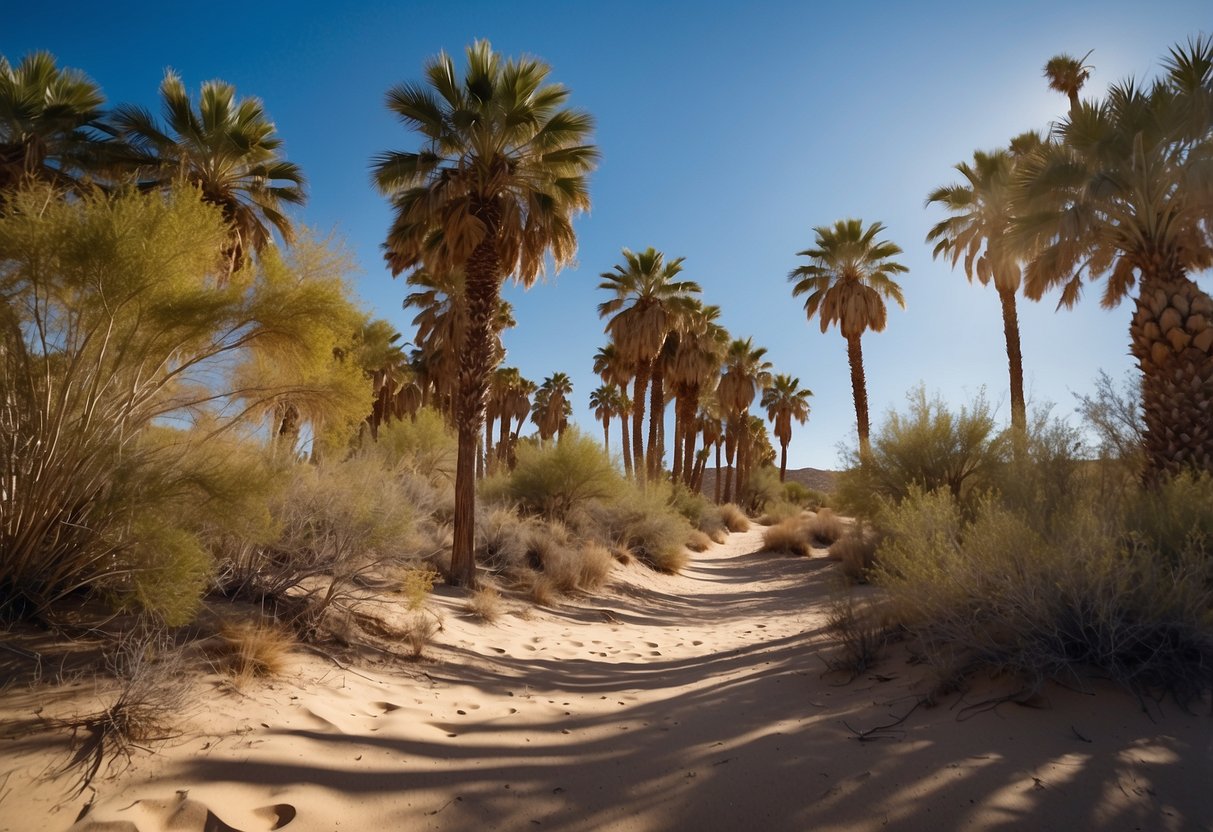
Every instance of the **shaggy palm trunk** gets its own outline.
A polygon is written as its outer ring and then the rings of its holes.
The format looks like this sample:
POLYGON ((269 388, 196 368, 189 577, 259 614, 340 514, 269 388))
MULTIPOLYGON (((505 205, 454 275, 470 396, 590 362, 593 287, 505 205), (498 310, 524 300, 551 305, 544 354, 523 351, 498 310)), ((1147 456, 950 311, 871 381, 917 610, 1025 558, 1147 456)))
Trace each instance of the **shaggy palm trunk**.
POLYGON ((656 479, 662 466, 663 458, 659 437, 660 429, 659 425, 664 421, 664 405, 663 372, 660 362, 655 362, 651 377, 651 393, 649 422, 648 445, 646 454, 647 472, 648 479, 656 479))
POLYGON ((779 481, 784 484, 786 477, 787 451, 789 440, 780 439, 781 447, 780 474, 779 481))
POLYGON ((682 416, 682 402, 681 398, 675 398, 675 424, 671 477, 672 482, 677 483, 681 481, 683 474, 683 459, 682 450, 684 431, 682 416))
POLYGON ((622 453, 625 472, 626 476, 630 478, 633 474, 633 470, 632 451, 630 445, 628 418, 628 414, 621 414, 620 418, 622 442, 622 453))
POLYGON ((652 361, 640 361, 638 365, 634 382, 632 424, 632 451, 634 471, 637 479, 643 480, 645 472, 644 440, 643 427, 646 395, 648 391, 648 384, 652 361))
POLYGON ((715 459, 716 475, 714 479, 714 502, 720 505, 722 493, 721 462, 721 442, 719 438, 715 444, 715 459))
POLYGON ((857 429, 859 440, 861 461, 870 455, 870 443, 869 436, 870 432, 867 396, 860 336, 847 337, 848 354, 854 403, 857 417, 857 429))
POLYGON ((1012 428, 1016 439, 1017 450, 1022 445, 1026 437, 1027 429, 1023 376, 1022 357, 1015 296, 1015 292, 1000 291, 999 295, 1001 303, 1010 379, 1011 415, 1012 428))
POLYGON ((683 429, 682 468, 685 484, 689 487, 692 483, 693 475, 694 449, 696 441, 697 433, 694 427, 696 403, 698 399, 698 392, 696 389, 693 394, 686 397, 685 401, 683 419, 684 425, 683 429))
POLYGON ((604 441, 604 449, 609 457, 610 454, 609 447, 609 426, 610 420, 609 415, 603 417, 604 441))
POLYGON ((460 354, 459 385, 455 410, 458 440, 455 485, 455 499, 450 584, 457 586, 475 587, 474 531, 475 465, 478 440, 485 413, 485 401, 493 359, 493 337, 492 322, 499 305, 500 267, 496 236, 500 213, 495 205, 481 206, 478 217, 486 228, 486 235, 466 262, 466 298, 468 318, 464 347, 460 354))
POLYGON ((1131 351, 1142 370, 1142 403, 1145 428, 1143 441, 1146 458, 1145 481, 1150 485, 1186 470, 1213 473, 1213 300, 1177 267, 1144 276, 1130 329, 1131 351))
POLYGON ((499 440, 496 447, 497 465, 498 469, 507 462, 508 457, 509 435, 509 430, 511 419, 508 413, 503 413, 500 417, 500 423, 499 440))
POLYGON ((735 459, 737 455, 737 449, 735 445, 733 448, 726 447, 726 462, 727 466, 725 476, 724 491, 723 498, 726 503, 733 501, 734 489, 734 478, 735 474, 734 465, 735 459))

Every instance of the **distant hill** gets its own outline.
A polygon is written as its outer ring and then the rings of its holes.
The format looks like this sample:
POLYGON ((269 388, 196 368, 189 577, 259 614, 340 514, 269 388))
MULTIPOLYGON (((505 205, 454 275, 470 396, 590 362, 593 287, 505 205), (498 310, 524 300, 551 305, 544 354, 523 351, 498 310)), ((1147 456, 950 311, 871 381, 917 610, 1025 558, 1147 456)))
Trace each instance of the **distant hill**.
MULTIPOLYGON (((833 491, 836 477, 838 472, 808 467, 799 469, 788 469, 786 473, 786 481, 794 481, 815 490, 829 493, 833 491)), ((714 494, 716 473, 717 469, 709 467, 704 472, 702 492, 710 496, 714 494)))

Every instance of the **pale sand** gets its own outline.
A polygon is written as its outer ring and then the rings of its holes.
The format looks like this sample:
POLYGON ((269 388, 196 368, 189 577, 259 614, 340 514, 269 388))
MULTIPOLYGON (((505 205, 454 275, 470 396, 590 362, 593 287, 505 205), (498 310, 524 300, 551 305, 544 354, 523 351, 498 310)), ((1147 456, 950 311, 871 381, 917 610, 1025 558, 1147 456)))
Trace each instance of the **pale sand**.
MULTIPOLYGON (((1213 829, 1213 719, 1164 702, 1145 713, 1132 696, 1092 681, 1086 694, 1051 685, 1032 709, 1012 704, 965 710, 998 692, 994 685, 920 709, 880 740, 860 742, 855 734, 907 713, 923 689, 921 668, 908 664, 905 648, 892 648, 873 671, 852 682, 826 674, 820 656, 835 640, 825 627, 836 568, 823 558, 793 559, 757 554, 762 526, 694 558, 681 576, 658 576, 636 565, 617 569, 606 593, 484 625, 464 618, 459 598, 440 589, 431 603, 446 619, 429 660, 415 665, 387 661, 345 672, 317 657, 299 654, 297 676, 231 693, 212 676, 198 687, 197 704, 181 717, 186 734, 152 755, 138 754, 125 774, 97 781, 94 808, 84 822, 72 824, 87 796, 60 805, 63 784, 38 779, 64 747, 37 737, 0 740, 0 830, 374 830, 941 830, 1213 829)), ((0 720, 28 719, 48 691, 7 690, 0 701, 0 720)))

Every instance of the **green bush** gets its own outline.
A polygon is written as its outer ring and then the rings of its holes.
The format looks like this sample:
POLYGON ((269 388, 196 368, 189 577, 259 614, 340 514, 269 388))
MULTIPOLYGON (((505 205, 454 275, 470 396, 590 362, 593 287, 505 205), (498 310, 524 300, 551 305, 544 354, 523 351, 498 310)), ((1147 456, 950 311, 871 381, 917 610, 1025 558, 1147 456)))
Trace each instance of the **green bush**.
POLYGON ((784 485, 779 482, 777 469, 770 465, 758 467, 751 471, 743 486, 737 500, 738 504, 750 515, 759 515, 771 504, 781 500, 784 494, 784 485))
POLYGON ((929 492, 943 487, 957 499, 968 503, 991 483, 1009 457, 1010 445, 1008 436, 996 430, 992 413, 983 395, 979 395, 971 405, 954 414, 939 397, 929 398, 921 386, 907 393, 908 407, 905 413, 890 411, 871 439, 871 455, 861 462, 857 451, 852 453, 849 468, 839 475, 834 502, 847 512, 868 517, 876 515, 881 499, 899 502, 914 488, 929 492))
MULTIPOLYGON (((928 658, 953 675, 981 667, 1011 672, 1037 685, 1046 678, 1075 677, 1080 667, 1089 666, 1134 689, 1166 690, 1185 702, 1213 688, 1213 630, 1208 619, 1213 597, 1209 582, 1213 565, 1207 549, 1194 537, 1168 557, 1153 540, 1125 535, 1118 507, 1085 503, 1059 516, 1045 534, 1034 516, 1007 508, 991 496, 979 500, 970 521, 953 495, 944 489, 929 494, 913 489, 899 505, 888 504, 882 520, 889 534, 877 552, 876 578, 887 590, 900 620, 920 639, 928 658)), ((1166 538, 1182 539, 1173 526, 1166 538)))
POLYGON ((658 483, 650 483, 643 487, 628 483, 622 492, 614 500, 598 502, 588 508, 587 512, 578 519, 588 535, 610 546, 628 550, 647 565, 659 571, 677 573, 686 563, 689 556, 685 545, 690 538, 692 527, 686 518, 675 510, 670 501, 669 487, 658 483))
POLYGON ((541 514, 550 519, 566 519, 575 509, 584 508, 594 501, 609 501, 624 493, 626 483, 600 444, 575 429, 568 429, 558 442, 519 446, 515 468, 509 476, 505 495, 523 509, 541 514))
POLYGON ((830 498, 823 492, 809 488, 798 482, 789 480, 783 484, 783 501, 814 511, 820 508, 828 506, 830 498))
MULTIPOLYGON (((692 491, 681 484, 675 484, 670 489, 669 501, 671 506, 691 523, 694 528, 710 538, 726 530, 725 524, 717 505, 700 493, 692 491)), ((665 488, 664 484, 654 484, 654 487, 665 488)))

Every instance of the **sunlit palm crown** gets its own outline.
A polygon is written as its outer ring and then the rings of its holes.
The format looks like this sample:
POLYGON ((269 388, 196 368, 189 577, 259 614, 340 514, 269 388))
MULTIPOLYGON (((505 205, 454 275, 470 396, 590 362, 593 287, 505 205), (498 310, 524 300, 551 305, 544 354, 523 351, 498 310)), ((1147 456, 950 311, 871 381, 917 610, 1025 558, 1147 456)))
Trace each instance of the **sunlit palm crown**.
POLYGON ((533 58, 502 60, 486 41, 477 41, 467 49, 468 74, 460 79, 450 58, 444 51, 425 66, 426 85, 405 82, 388 90, 386 106, 426 139, 418 152, 385 152, 374 159, 373 179, 380 190, 391 197, 396 216, 385 243, 386 257, 394 273, 426 264, 431 269, 446 270, 463 264, 486 234, 486 225, 477 216, 490 207, 498 218, 499 257, 503 270, 528 285, 545 272, 545 252, 549 252, 557 268, 573 259, 576 241, 570 218, 589 207, 587 176, 598 160, 597 150, 587 143, 594 123, 587 113, 563 107, 570 93, 562 85, 546 82, 549 66, 533 58))
POLYGON ((1171 51, 1164 77, 1145 89, 1131 80, 1112 86, 1104 102, 1084 102, 1055 128, 1057 137, 1022 162, 1016 228, 1024 246, 1035 252, 1025 271, 1025 293, 1037 300, 1048 289, 1065 284, 1058 306, 1070 306, 1078 300, 1084 281, 1107 275, 1102 303, 1106 307, 1115 306, 1129 293, 1141 273, 1203 269, 1213 263, 1209 224, 1213 209, 1213 39, 1199 38, 1171 51))
MULTIPOLYGON (((433 354, 435 358, 447 366, 453 384, 459 351, 463 343, 468 322, 465 294, 466 279, 461 269, 438 275, 422 268, 409 276, 408 283, 420 289, 407 295, 403 304, 404 308, 418 310, 412 322, 416 329, 414 341, 420 348, 433 354)), ((499 333, 514 325, 513 308, 507 301, 499 300, 497 313, 492 322, 494 337, 493 351, 500 361, 505 352, 499 333)))
POLYGON ((997 289, 1004 292, 1018 292, 1021 280, 1021 270, 1017 253, 1008 235, 1013 217, 1011 209, 1012 190, 1014 183, 1015 159, 1010 151, 998 150, 988 153, 975 151, 972 165, 964 161, 956 166, 965 183, 938 188, 927 197, 927 204, 938 203, 952 215, 933 226, 926 239, 937 243, 932 251, 935 257, 944 256, 954 267, 962 256, 965 273, 970 281, 977 279, 984 285, 993 280, 997 289))
POLYGON ((237 99, 234 86, 220 81, 204 82, 196 109, 179 76, 169 70, 160 87, 163 127, 147 109, 129 105, 118 106, 112 120, 121 134, 142 156, 144 174, 152 183, 167 184, 180 177, 200 190, 203 200, 220 208, 234 235, 238 263, 248 249, 259 251, 272 242, 272 225, 289 244, 294 238, 291 221, 284 213, 284 204, 302 204, 305 200, 303 175, 298 166, 282 158, 282 143, 258 98, 237 99))
POLYGON ((608 384, 615 384, 623 387, 632 377, 634 373, 634 368, 631 363, 625 360, 614 343, 608 343, 596 351, 593 361, 593 372, 601 378, 608 384))
POLYGON ((675 386, 696 389, 705 384, 713 383, 717 377, 729 342, 729 333, 717 322, 721 313, 720 307, 713 305, 704 306, 696 300, 685 318, 685 326, 679 337, 667 371, 671 381, 675 386))
POLYGON ((623 248, 624 263, 615 265, 613 272, 603 273, 600 288, 614 293, 615 297, 600 304, 598 310, 600 318, 611 316, 606 327, 622 359, 632 363, 653 360, 660 351, 670 331, 679 327, 684 317, 694 310, 694 295, 702 291, 696 282, 674 280, 682 270, 683 257, 666 262, 663 253, 651 247, 639 253, 623 248))
POLYGON ((727 412, 738 413, 745 411, 750 406, 758 391, 766 389, 772 383, 771 362, 765 360, 766 348, 753 346, 752 338, 732 340, 725 355, 723 372, 718 386, 717 393, 721 405, 727 412))
POLYGON ((885 228, 877 221, 865 230, 861 220, 849 219, 827 226, 815 227, 816 247, 797 253, 810 258, 811 262, 792 271, 788 278, 794 283, 793 296, 807 295, 805 308, 808 318, 818 315, 822 333, 833 323, 839 323, 844 338, 858 337, 866 330, 883 331, 888 314, 883 299, 890 298, 904 308, 905 304, 901 288, 890 276, 909 271, 906 267, 890 259, 902 251, 896 244, 875 239, 885 228))
POLYGON ((100 122, 104 99, 98 87, 84 73, 71 69, 58 69, 53 56, 46 52, 32 52, 15 67, 0 55, 0 188, 12 187, 25 175, 62 185, 71 184, 76 174, 95 170, 103 160, 100 155, 106 136, 100 122))

